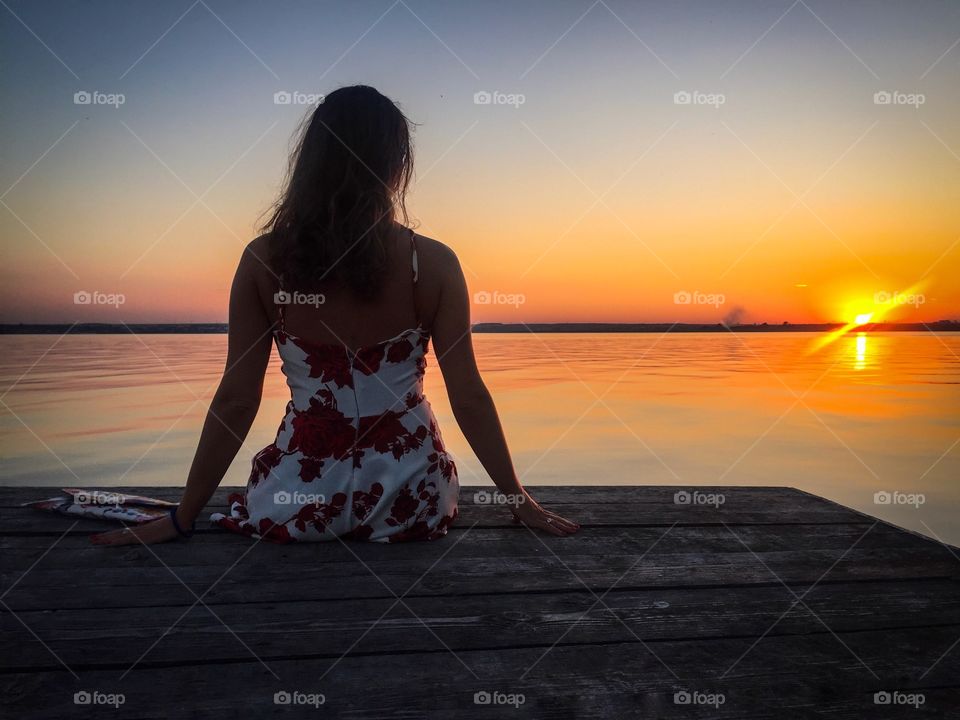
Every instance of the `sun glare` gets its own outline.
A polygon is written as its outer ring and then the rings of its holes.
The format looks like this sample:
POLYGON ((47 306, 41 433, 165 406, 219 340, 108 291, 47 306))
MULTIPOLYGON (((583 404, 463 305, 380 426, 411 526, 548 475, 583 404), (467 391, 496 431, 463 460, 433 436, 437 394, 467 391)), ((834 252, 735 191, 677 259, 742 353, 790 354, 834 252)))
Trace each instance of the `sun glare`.
MULTIPOLYGON (((925 284, 921 282, 916 284, 905 291, 889 292, 875 292, 871 303, 861 299, 855 301, 854 307, 847 306, 845 317, 854 317, 841 327, 819 337, 810 347, 809 353, 814 353, 846 334, 863 325, 882 322, 888 314, 902 306, 911 303, 918 305, 925 302, 925 298, 920 292, 925 284), (873 308, 868 311, 862 311, 867 308, 873 308)), ((858 337, 858 356, 861 348, 865 351, 866 345, 866 338, 861 332, 858 337)))

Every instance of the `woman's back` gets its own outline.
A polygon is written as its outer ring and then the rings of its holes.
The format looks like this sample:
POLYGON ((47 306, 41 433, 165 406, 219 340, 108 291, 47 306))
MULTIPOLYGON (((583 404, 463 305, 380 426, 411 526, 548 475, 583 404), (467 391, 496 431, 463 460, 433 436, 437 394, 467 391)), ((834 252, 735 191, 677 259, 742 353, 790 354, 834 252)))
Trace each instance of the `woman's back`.
POLYGON ((264 261, 258 274, 258 286, 265 313, 283 323, 287 333, 311 342, 343 345, 351 349, 358 349, 378 343, 422 324, 425 329, 429 328, 436 314, 441 280, 429 271, 436 269, 434 246, 437 242, 414 234, 412 230, 397 226, 396 231, 385 243, 386 265, 379 288, 370 297, 361 297, 352 289, 331 274, 306 288, 293 287, 284 281, 281 268, 277 273, 265 259, 270 257, 270 235, 264 235, 251 246, 264 261))

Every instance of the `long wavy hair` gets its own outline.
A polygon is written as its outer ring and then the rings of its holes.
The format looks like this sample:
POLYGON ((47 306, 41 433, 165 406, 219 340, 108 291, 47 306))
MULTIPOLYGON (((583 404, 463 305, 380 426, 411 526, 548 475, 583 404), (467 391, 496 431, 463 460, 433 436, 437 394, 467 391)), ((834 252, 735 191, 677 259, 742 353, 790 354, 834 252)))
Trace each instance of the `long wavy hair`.
POLYGON ((387 265, 387 239, 400 216, 405 225, 408 221, 404 198, 413 173, 410 122, 394 102, 371 87, 359 85, 340 88, 326 96, 303 125, 290 160, 284 189, 262 230, 270 235, 270 262, 287 290, 315 290, 322 281, 333 279, 363 298, 376 297, 382 285, 387 265))

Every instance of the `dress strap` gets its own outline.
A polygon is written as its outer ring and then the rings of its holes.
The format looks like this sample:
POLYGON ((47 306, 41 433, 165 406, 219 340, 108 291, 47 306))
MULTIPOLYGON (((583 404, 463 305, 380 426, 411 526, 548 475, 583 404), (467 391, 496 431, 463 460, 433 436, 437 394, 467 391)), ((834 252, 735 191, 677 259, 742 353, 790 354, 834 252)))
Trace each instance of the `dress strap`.
POLYGON ((287 302, 289 302, 286 291, 283 289, 284 285, 282 276, 279 278, 278 289, 274 296, 274 302, 277 308, 279 320, 279 330, 285 333, 285 309, 287 302))
POLYGON ((417 251, 414 231, 410 228, 411 257, 413 282, 415 286, 419 277, 419 268, 417 251))
POLYGON ((415 235, 412 227, 409 231, 411 250, 412 289, 412 298, 416 321, 419 327, 421 321, 419 309, 417 303, 417 296, 416 292, 419 275, 419 266, 415 235))

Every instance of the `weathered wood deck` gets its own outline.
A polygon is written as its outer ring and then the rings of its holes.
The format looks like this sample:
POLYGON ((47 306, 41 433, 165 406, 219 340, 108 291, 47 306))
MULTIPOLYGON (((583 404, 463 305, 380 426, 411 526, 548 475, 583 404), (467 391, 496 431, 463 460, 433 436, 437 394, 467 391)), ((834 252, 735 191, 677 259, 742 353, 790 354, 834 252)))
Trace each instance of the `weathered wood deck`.
MULTIPOLYGON (((217 530, 199 530, 194 542, 110 549, 89 545, 86 534, 108 526, 16 507, 23 501, 56 495, 48 488, 0 489, 1 702, 4 717, 206 718, 271 716, 285 710, 297 716, 367 718, 568 718, 687 717, 774 718, 820 716, 833 718, 960 717, 960 563, 955 550, 801 491, 782 488, 697 488, 726 495, 720 508, 675 504, 673 487, 535 487, 539 500, 584 523, 580 534, 562 539, 541 536, 507 522, 507 510, 473 503, 474 488, 464 488, 458 526, 443 541, 392 546, 351 543, 287 546, 255 542, 217 530), (120 708, 74 704, 74 693, 84 691, 124 695, 120 708), (275 692, 323 694, 323 706, 275 705, 275 692), (497 701, 525 699, 522 705, 475 704, 475 693, 502 693, 497 701), (902 692, 891 705, 875 704, 875 692, 902 692), (924 695, 919 708, 901 703, 913 692, 924 695), (699 693, 690 704, 676 703, 676 693, 699 693), (722 694, 723 704, 704 704, 722 694)), ((176 499, 178 489, 131 488, 131 492, 176 499)), ((218 492, 209 510, 224 507, 228 488, 218 492)))

